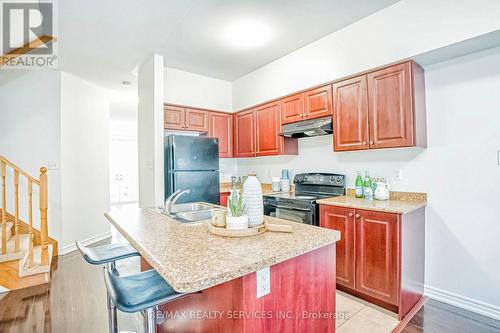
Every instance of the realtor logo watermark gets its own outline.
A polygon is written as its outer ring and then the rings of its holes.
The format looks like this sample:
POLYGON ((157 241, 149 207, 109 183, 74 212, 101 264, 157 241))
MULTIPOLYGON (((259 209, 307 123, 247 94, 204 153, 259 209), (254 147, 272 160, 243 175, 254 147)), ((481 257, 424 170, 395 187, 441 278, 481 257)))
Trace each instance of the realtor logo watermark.
POLYGON ((55 1, 26 2, 7 0, 0 0, 1 6, 1 46, 0 69, 57 68, 57 50, 55 6, 55 1))

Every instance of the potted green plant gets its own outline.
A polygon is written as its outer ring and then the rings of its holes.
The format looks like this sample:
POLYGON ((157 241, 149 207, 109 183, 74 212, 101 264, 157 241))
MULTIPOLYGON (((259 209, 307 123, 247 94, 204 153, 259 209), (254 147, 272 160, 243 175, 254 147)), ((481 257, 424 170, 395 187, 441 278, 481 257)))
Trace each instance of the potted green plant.
POLYGON ((228 211, 228 215, 226 219, 226 228, 235 230, 246 229, 248 228, 248 215, 244 214, 245 208, 243 201, 243 195, 238 192, 235 188, 233 188, 230 195, 228 199, 228 205, 227 209, 228 211))

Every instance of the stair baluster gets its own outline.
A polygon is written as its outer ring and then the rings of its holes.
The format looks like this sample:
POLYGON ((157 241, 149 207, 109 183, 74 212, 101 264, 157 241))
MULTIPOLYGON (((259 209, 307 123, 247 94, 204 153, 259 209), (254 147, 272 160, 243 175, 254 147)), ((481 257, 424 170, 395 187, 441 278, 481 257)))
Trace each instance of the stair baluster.
POLYGON ((7 226, 6 203, 6 164, 3 160, 1 163, 1 167, 2 189, 2 215, 1 219, 2 227, 2 238, 1 242, 2 248, 2 255, 5 255, 7 252, 7 226))
POLYGON ((15 213, 14 230, 15 234, 14 238, 15 246, 15 252, 17 252, 20 250, 19 237, 19 171, 15 169, 14 174, 14 178, 15 200, 15 213))
POLYGON ((29 207, 29 244, 28 253, 27 268, 29 268, 33 267, 34 263, 33 253, 33 249, 34 235, 32 230, 33 220, 33 210, 32 193, 33 183, 31 179, 28 179, 28 185, 29 207))
POLYGON ((41 265, 49 265, 48 240, 48 229, 47 218, 48 200, 47 181, 47 177, 46 173, 48 168, 43 167, 39 169, 41 173, 40 176, 40 202, 41 234, 41 250, 42 248, 41 257, 41 265))

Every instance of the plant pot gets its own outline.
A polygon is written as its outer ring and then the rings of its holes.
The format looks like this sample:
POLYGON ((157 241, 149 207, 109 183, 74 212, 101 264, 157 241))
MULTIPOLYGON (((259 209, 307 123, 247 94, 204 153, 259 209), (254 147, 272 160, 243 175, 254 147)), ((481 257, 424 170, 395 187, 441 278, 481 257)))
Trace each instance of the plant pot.
POLYGON ((226 228, 229 229, 234 230, 238 230, 247 229, 248 227, 248 215, 243 215, 238 217, 228 216, 226 218, 226 228))

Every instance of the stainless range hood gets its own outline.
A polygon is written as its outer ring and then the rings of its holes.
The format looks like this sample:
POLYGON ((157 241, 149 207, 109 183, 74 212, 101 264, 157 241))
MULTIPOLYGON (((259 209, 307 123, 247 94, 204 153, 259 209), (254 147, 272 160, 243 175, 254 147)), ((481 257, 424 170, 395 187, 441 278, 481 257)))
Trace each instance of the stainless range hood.
POLYGON ((283 132, 279 134, 285 137, 296 138, 317 136, 331 134, 333 133, 332 120, 332 116, 328 117, 302 121, 295 123, 287 124, 283 126, 283 132))

